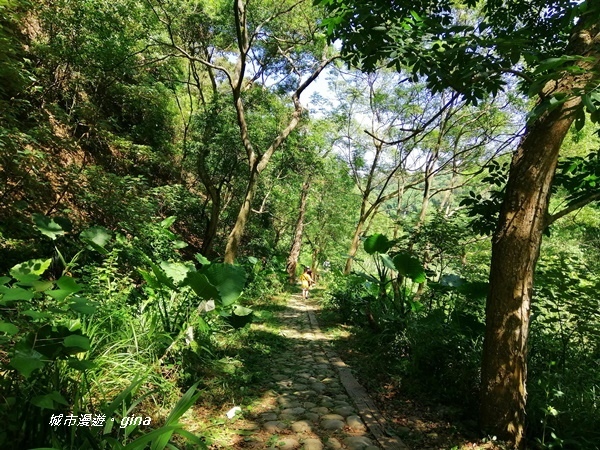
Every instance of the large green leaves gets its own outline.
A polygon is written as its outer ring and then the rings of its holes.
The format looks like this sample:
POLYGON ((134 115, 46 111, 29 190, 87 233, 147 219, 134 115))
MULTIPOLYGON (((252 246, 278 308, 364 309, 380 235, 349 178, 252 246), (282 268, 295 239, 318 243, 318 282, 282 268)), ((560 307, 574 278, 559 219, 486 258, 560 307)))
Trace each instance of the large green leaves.
POLYGON ((186 284, 190 286, 199 297, 205 300, 208 300, 218 298, 219 294, 217 289, 209 280, 206 274, 198 272, 190 272, 185 281, 186 284))
POLYGON ((59 278, 56 283, 59 289, 48 291, 47 290, 47 294, 56 300, 61 302, 67 297, 72 294, 79 292, 81 288, 73 278, 66 275, 59 278))
POLYGON ((99 226, 95 226, 88 229, 80 233, 80 239, 87 244, 91 248, 103 254, 108 254, 108 252, 105 247, 105 246, 110 240, 112 236, 109 230, 103 227, 99 226))
POLYGON ((21 283, 30 283, 39 279, 42 274, 48 269, 52 261, 51 259, 34 259, 15 265, 10 271, 10 275, 21 283))
POLYGON ((161 261, 159 265, 149 261, 153 273, 143 270, 139 270, 147 283, 154 289, 165 288, 177 291, 187 286, 191 287, 195 294, 203 300, 219 300, 222 306, 230 306, 238 299, 242 292, 246 281, 246 275, 244 270, 241 266, 219 263, 205 264, 200 270, 196 270, 191 263, 161 261))
POLYGON ((424 268, 418 258, 406 252, 402 252, 395 255, 393 258, 394 265, 398 273, 408 278, 417 283, 422 283, 426 281, 426 276, 424 268))
POLYGON ((407 252, 401 252, 397 253, 392 257, 386 253, 393 247, 394 242, 389 240, 384 234, 374 234, 367 237, 364 243, 364 248, 367 253, 372 255, 376 253, 385 268, 396 271, 403 276, 417 283, 423 283, 426 279, 426 275, 423 266, 417 257, 407 252))
POLYGON ((53 240, 55 240, 60 236, 64 235, 66 231, 70 231, 71 227, 71 223, 68 219, 62 218, 51 218, 44 215, 35 213, 32 216, 33 221, 38 230, 43 234, 53 240))
POLYGON ((364 242, 364 247, 365 251, 369 254, 380 253, 385 253, 391 248, 393 244, 385 235, 379 234, 374 234, 366 238, 364 242))
POLYGON ((209 280, 217 289, 223 306, 227 306, 233 304, 241 294, 246 281, 245 271, 242 267, 230 264, 214 263, 206 268, 206 275, 209 280))
POLYGON ((31 349, 26 351, 21 351, 17 350, 15 354, 11 360, 10 365, 14 368, 26 378, 28 378, 32 373, 34 371, 43 367, 45 363, 43 360, 43 355, 36 351, 31 349))

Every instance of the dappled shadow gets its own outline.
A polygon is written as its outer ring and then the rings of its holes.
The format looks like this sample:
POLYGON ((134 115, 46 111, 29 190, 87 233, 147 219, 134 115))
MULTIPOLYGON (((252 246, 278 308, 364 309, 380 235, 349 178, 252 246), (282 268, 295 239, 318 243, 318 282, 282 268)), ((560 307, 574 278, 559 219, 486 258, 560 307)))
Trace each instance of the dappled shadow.
MULTIPOLYGON (((388 342, 385 349, 381 347, 381 339, 366 339, 365 335, 373 335, 372 331, 368 331, 352 325, 341 325, 335 321, 335 315, 318 310, 317 316, 324 334, 330 338, 330 343, 343 361, 352 367, 361 384, 365 387, 386 418, 389 426, 388 431, 401 438, 408 447, 414 449, 500 449, 495 443, 481 441, 476 420, 476 411, 471 410, 465 405, 444 405, 432 402, 425 396, 415 394, 397 370, 387 370, 394 363, 390 358, 389 346, 393 343, 388 342)), ((398 362, 403 358, 399 355, 398 362)))
MULTIPOLYGON (((249 329, 238 331, 237 344, 224 348, 223 357, 238 362, 232 363, 233 369, 217 378, 224 386, 222 395, 207 396, 203 401, 213 414, 198 431, 212 436, 215 448, 258 449, 273 448, 322 448, 328 444, 342 448, 367 448, 367 442, 374 450, 376 441, 366 428, 340 381, 337 368, 332 364, 327 349, 332 348, 362 375, 371 373, 370 360, 364 351, 377 355, 377 348, 366 349, 356 339, 351 326, 340 327, 330 322, 319 331, 311 327, 307 311, 319 314, 319 305, 313 299, 303 305, 292 297, 287 305, 260 305, 264 309, 275 313, 273 318, 253 323, 249 329), (224 414, 235 406, 241 406, 241 414, 230 420, 224 414), (218 417, 213 416, 216 409, 218 417)), ((387 432, 397 436, 411 449, 496 448, 493 444, 484 444, 478 439, 475 424, 462 421, 460 408, 429 404, 410 397, 402 387, 402 381, 379 372, 370 379, 362 380, 387 419, 387 432)))
POLYGON ((243 344, 230 353, 240 364, 236 377, 246 376, 251 385, 239 386, 236 402, 220 405, 213 401, 210 410, 221 410, 221 416, 216 421, 221 424, 221 429, 213 434, 215 447, 264 449, 269 448, 321 448, 325 445, 333 445, 337 448, 353 444, 355 448, 365 448, 375 442, 357 413, 323 347, 328 338, 311 326, 307 311, 316 309, 315 305, 303 305, 298 297, 292 296, 286 307, 277 311, 274 318, 263 323, 255 323, 243 334, 243 344), (225 418, 225 413, 234 406, 240 406, 242 415, 230 421, 225 418))

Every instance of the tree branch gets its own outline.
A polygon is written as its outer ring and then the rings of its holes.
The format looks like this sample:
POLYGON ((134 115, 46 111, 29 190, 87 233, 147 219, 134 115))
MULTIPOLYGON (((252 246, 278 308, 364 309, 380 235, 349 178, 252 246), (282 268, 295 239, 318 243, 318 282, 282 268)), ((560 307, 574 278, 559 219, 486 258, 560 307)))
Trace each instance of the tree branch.
POLYGON ((573 203, 564 209, 554 214, 547 216, 545 225, 546 227, 552 224, 557 220, 597 200, 600 200, 600 192, 594 192, 583 198, 573 203))

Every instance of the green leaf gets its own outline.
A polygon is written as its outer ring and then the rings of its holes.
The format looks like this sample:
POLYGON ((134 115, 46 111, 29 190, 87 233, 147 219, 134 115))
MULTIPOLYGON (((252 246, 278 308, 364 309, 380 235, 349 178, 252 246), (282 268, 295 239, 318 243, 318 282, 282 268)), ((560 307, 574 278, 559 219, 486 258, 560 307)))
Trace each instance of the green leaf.
POLYGON ((190 272, 194 270, 194 267, 180 262, 161 261, 160 266, 163 270, 166 275, 170 278, 177 284, 181 283, 187 276, 190 272))
POLYGON ((43 357, 42 354, 34 350, 29 350, 25 352, 17 350, 14 357, 11 360, 10 365, 14 368, 26 378, 30 376, 33 371, 40 369, 44 367, 44 363, 42 360, 43 357))
POLYGON ((171 411, 165 422, 165 425, 171 425, 177 422, 183 415, 187 411, 193 406, 201 394, 200 392, 196 393, 199 382, 197 382, 191 386, 177 403, 171 411))
POLYGON ((103 227, 99 226, 95 226, 88 229, 80 233, 80 239, 89 245, 89 247, 97 251, 102 254, 109 254, 105 247, 112 237, 111 232, 107 229, 103 227))
POLYGON ((117 410, 127 398, 131 397, 133 392, 139 387, 145 378, 141 377, 133 380, 127 388, 126 388, 116 397, 113 400, 103 411, 107 417, 113 416, 117 410))
POLYGON ((86 351, 90 349, 90 341, 88 337, 80 335, 71 335, 64 338, 63 343, 64 347, 71 347, 81 349, 82 351, 86 351))
POLYGON ((180 249, 185 248, 189 245, 187 243, 181 240, 177 240, 173 242, 173 248, 176 249, 180 249))
POLYGON ((122 450, 143 450, 148 448, 148 444, 152 442, 151 450, 161 450, 165 448, 174 432, 181 429, 181 425, 169 425, 154 430, 139 437, 122 448, 122 450))
POLYGON ((81 288, 72 277, 65 275, 58 279, 56 283, 59 289, 49 291, 45 292, 51 297, 60 302, 70 295, 80 291, 81 288))
POLYGON ((3 285, 9 282, 10 280, 11 282, 11 278, 9 277, 7 277, 3 276, 5 277, 0 277, 0 285, 3 285))
POLYGON ((68 402, 65 399, 60 393, 56 391, 52 391, 51 393, 45 395, 37 396, 32 399, 31 403, 43 409, 55 409, 57 404, 67 406, 69 406, 68 402))
POLYGON ((242 305, 235 305, 233 309, 233 313, 238 316, 245 316, 249 315, 253 313, 253 310, 249 308, 241 306, 242 305))
POLYGON ((160 226, 165 229, 167 229, 171 227, 176 220, 177 217, 175 216, 171 216, 161 221, 160 226))
POLYGON ((73 297, 69 306, 70 309, 75 312, 86 315, 90 315, 96 312, 97 308, 96 304, 84 298, 78 297, 73 297))
POLYGON ((199 253, 198 252, 195 256, 196 260, 201 264, 204 266, 210 265, 211 263, 208 259, 199 253))
POLYGON ((38 280, 31 282, 31 286, 33 287, 36 292, 42 292, 50 290, 53 288, 54 284, 52 281, 38 280))
POLYGON ((67 360, 67 364, 72 368, 81 372, 92 369, 96 367, 96 365, 93 361, 87 360, 80 360, 76 358, 71 358, 67 360))
POLYGON ((11 301, 25 301, 30 300, 34 297, 34 292, 18 287, 13 287, 9 288, 4 286, 0 286, 0 295, 2 295, 0 300, 0 304, 4 304, 11 301))
POLYGON ((162 269, 162 268, 150 261, 149 263, 156 278, 159 283, 162 287, 166 286, 173 290, 176 290, 176 286, 174 284, 171 280, 162 269))
POLYGON ((384 253, 379 255, 385 267, 392 270, 396 270, 395 264, 394 263, 391 258, 388 254, 384 253))
POLYGON ((241 294, 246 282, 246 274, 242 267, 230 264, 214 263, 207 267, 205 272, 211 284, 217 288, 223 306, 227 306, 235 302, 241 294))
POLYGON ((563 56, 561 57, 557 57, 549 58, 545 60, 540 62, 535 71, 534 74, 537 74, 554 69, 567 62, 573 60, 573 57, 569 56, 563 56))
POLYGON ((591 113, 595 112, 598 108, 596 104, 592 101, 591 95, 588 93, 582 96, 582 101, 584 105, 587 109, 589 113, 591 113))
POLYGON ((398 273, 408 278, 417 283, 422 283, 426 281, 426 275, 423 267, 418 259, 410 254, 405 252, 402 252, 394 256, 393 261, 398 273))
POLYGON ((205 274, 198 272, 190 272, 187 277, 184 281, 184 285, 190 286, 199 297, 205 300, 215 299, 219 299, 219 293, 216 287, 212 285, 205 274))
POLYGON ((18 327, 11 323, 4 322, 0 322, 0 332, 4 332, 6 334, 10 335, 14 335, 18 333, 19 329, 18 327))
POLYGON ((55 240, 60 236, 64 235, 66 231, 69 231, 71 227, 70 221, 68 219, 60 218, 51 218, 41 214, 34 213, 32 216, 34 223, 40 232, 53 240, 55 240))
POLYGON ((138 269, 138 272, 141 274, 145 281, 151 288, 156 289, 160 287, 160 285, 158 282, 157 278, 151 273, 142 269, 138 269))
POLYGON ((423 309, 424 307, 424 306, 421 302, 417 301, 413 301, 409 300, 411 310, 413 313, 417 313, 423 309))
POLYGON ((38 280, 43 273, 48 269, 53 259, 34 259, 16 265, 11 268, 10 271, 11 276, 21 282, 26 283, 30 283, 38 280))
POLYGON ((385 235, 379 234, 374 234, 366 238, 364 242, 364 249, 368 254, 381 253, 386 253, 393 245, 388 239, 385 235))
POLYGON ((63 321, 63 325, 71 332, 76 331, 81 329, 81 320, 79 319, 68 319, 63 321))
POLYGON ((72 293, 80 292, 81 288, 77 283, 74 278, 65 275, 58 279, 56 283, 58 287, 62 289, 67 290, 72 293))
POLYGON ((47 318, 52 317, 52 314, 46 312, 42 312, 31 310, 27 310, 22 313, 22 314, 30 317, 35 320, 43 319, 47 318))

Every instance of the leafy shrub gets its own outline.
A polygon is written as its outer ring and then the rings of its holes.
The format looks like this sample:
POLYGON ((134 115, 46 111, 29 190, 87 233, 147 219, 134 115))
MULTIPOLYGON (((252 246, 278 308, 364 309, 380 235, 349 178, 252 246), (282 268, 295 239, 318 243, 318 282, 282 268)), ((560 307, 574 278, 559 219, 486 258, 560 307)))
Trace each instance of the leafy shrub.
POLYGON ((556 255, 544 258, 538 266, 531 327, 529 371, 530 375, 528 413, 530 420, 530 434, 537 437, 537 442, 546 448, 598 448, 600 421, 600 410, 597 405, 600 400, 600 377, 597 369, 600 352, 600 336, 597 331, 600 324, 598 292, 600 288, 600 280, 597 274, 589 269, 578 255, 562 252, 556 255))
POLYGON ((407 374, 411 381, 406 384, 407 388, 416 387, 415 391, 420 391, 433 396, 441 401, 467 406, 466 411, 477 409, 481 360, 484 326, 479 318, 466 311, 454 311, 449 318, 443 310, 437 309, 410 323, 406 332, 406 338, 409 343, 409 364, 407 364, 407 374))
POLYGON ((323 301, 323 305, 325 309, 335 310, 342 322, 360 325, 365 325, 365 313, 369 298, 366 294, 363 278, 356 276, 343 276, 339 274, 331 285, 330 289, 323 301))

